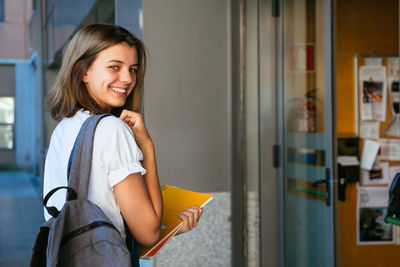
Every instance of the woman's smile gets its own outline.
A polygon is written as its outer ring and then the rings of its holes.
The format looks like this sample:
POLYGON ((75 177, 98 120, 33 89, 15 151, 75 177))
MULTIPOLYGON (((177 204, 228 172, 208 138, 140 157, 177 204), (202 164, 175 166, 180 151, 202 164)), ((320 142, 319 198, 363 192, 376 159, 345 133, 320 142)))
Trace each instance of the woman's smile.
POLYGON ((111 86, 111 88, 110 86, 111 90, 118 94, 122 96, 126 96, 126 92, 129 90, 126 88, 124 88, 111 86))

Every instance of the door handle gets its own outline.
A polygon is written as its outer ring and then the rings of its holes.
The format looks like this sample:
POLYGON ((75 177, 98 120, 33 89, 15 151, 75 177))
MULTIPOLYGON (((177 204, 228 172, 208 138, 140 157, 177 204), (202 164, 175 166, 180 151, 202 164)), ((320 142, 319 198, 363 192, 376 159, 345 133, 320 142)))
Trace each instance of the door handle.
POLYGON ((331 192, 330 187, 330 170, 331 169, 327 168, 325 170, 325 177, 326 193, 327 193, 326 198, 326 204, 329 208, 330 204, 330 190, 331 192))
POLYGON ((338 194, 338 198, 339 200, 344 202, 346 200, 346 196, 345 193, 347 185, 347 181, 348 181, 343 167, 339 162, 338 165, 338 175, 339 179, 338 190, 339 190, 338 194))
POLYGON ((323 184, 325 184, 325 188, 326 192, 325 197, 326 195, 326 204, 329 208, 330 204, 330 172, 329 168, 326 168, 325 171, 325 179, 320 179, 313 182, 312 185, 314 187, 318 187, 318 185, 323 184))
POLYGON ((312 184, 313 187, 317 187, 321 184, 325 183, 325 179, 321 179, 314 181, 312 184))

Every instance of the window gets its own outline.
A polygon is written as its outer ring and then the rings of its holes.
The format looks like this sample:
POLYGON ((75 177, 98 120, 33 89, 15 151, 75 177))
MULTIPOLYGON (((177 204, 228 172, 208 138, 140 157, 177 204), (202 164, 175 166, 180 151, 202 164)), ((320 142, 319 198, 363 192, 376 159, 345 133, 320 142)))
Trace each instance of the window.
POLYGON ((14 147, 14 97, 0 97, 0 149, 13 149, 14 147))
POLYGON ((4 0, 0 0, 0 23, 4 23, 5 21, 5 11, 4 0))

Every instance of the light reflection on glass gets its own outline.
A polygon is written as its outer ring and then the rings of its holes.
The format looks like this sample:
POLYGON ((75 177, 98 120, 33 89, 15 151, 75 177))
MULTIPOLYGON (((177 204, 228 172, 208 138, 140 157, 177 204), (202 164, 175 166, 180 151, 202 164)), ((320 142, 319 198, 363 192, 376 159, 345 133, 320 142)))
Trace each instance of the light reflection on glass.
POLYGON ((12 97, 0 97, 0 123, 14 123, 14 98, 12 97))

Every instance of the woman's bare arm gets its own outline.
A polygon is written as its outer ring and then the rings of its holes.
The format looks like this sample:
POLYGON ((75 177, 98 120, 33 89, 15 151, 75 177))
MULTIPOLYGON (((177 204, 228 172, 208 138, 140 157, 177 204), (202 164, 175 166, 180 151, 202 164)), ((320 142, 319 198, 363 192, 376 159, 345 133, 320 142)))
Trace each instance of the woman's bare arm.
POLYGON ((157 171, 154 147, 150 137, 145 126, 141 115, 132 111, 124 110, 119 118, 129 125, 133 132, 137 143, 143 154, 142 166, 146 169, 146 174, 142 176, 140 173, 132 174, 118 184, 114 186, 114 190, 118 204, 120 207, 122 215, 126 221, 133 235, 138 242, 144 245, 151 245, 157 241, 160 233, 163 206, 157 171))

